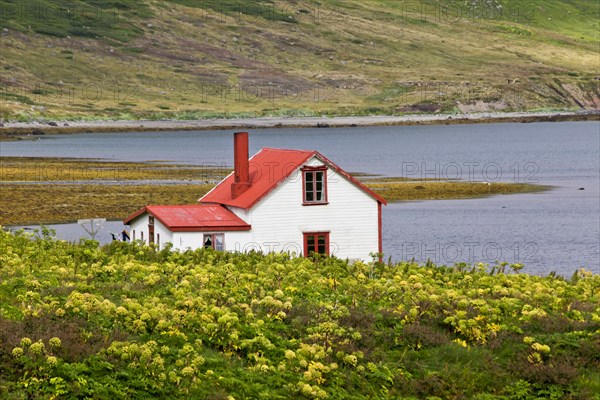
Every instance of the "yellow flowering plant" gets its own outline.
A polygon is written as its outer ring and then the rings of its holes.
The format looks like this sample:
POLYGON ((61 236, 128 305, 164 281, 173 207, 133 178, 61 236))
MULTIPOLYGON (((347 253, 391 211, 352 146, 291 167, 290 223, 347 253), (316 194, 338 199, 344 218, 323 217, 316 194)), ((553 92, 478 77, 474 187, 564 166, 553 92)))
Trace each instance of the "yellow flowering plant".
POLYGON ((527 275, 520 265, 421 265, 409 262, 371 264, 324 257, 313 260, 294 258, 286 254, 226 253, 209 249, 175 252, 137 243, 115 242, 103 247, 89 240, 74 244, 43 236, 0 232, 0 398, 126 398, 191 399, 211 396, 236 398, 381 399, 437 396, 443 398, 536 398, 545 396, 545 391, 584 398, 597 388, 600 350, 600 275, 578 270, 572 278, 527 275))

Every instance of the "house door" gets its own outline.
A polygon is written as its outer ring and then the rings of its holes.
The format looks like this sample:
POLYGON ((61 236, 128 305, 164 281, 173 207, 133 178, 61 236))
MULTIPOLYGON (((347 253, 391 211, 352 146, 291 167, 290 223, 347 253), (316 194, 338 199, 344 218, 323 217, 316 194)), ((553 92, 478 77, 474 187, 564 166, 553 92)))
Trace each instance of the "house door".
POLYGON ((148 227, 149 235, 149 239, 148 237, 149 244, 154 243, 154 217, 149 217, 149 223, 148 227))
POLYGON ((304 253, 305 257, 310 255, 312 253, 316 253, 324 255, 329 255, 329 232, 307 232, 303 233, 304 239, 304 253))

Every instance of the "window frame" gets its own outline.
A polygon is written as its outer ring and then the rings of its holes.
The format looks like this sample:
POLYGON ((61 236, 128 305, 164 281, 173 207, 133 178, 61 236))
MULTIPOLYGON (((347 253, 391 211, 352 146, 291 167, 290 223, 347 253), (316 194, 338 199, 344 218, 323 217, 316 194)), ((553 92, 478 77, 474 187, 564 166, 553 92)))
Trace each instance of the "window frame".
POLYGON ((328 205, 328 196, 327 173, 328 169, 326 165, 321 165, 317 166, 305 166, 301 168, 302 176, 302 204, 305 206, 328 205), (322 200, 307 200, 307 173, 313 173, 313 177, 312 182, 313 186, 312 190, 313 198, 314 199, 316 198, 317 190, 317 181, 316 177, 318 172, 322 172, 323 174, 322 190, 323 196, 322 200))
POLYGON ((311 232, 303 232, 303 247, 304 257, 310 257, 314 253, 326 256, 330 256, 330 231, 313 231, 311 232), (318 236, 325 236, 325 253, 318 253, 313 250, 318 250, 318 236), (314 248, 309 250, 308 242, 308 238, 313 235, 315 239, 314 248))
POLYGON ((150 215, 149 214, 148 223, 148 244, 154 244, 155 242, 155 234, 154 230, 155 224, 155 220, 154 216, 150 215))
POLYGON ((203 236, 203 240, 202 247, 205 248, 209 248, 205 245, 206 241, 206 237, 210 237, 211 242, 211 246, 210 248, 217 251, 225 251, 225 234, 221 232, 217 232, 213 233, 204 233, 203 236), (221 243, 222 249, 217 249, 216 246, 216 241, 217 243, 216 237, 218 236, 222 237, 221 238, 221 243))

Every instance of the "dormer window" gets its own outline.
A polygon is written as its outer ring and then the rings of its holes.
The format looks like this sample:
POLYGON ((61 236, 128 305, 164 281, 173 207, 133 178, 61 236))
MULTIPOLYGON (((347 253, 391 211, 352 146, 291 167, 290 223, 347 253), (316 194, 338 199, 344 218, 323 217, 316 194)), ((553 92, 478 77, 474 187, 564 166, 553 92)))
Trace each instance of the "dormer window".
POLYGON ((303 205, 320 205, 327 204, 327 166, 307 167, 302 167, 303 185, 303 205))

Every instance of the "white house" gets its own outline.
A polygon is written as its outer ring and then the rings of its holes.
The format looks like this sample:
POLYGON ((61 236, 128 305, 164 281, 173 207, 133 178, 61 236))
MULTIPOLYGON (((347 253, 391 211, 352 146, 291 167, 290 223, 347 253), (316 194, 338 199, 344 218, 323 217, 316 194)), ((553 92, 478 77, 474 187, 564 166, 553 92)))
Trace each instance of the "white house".
POLYGON ((308 255, 312 252, 352 259, 371 260, 371 253, 382 252, 381 210, 386 201, 317 151, 292 150, 264 148, 248 159, 248 133, 234 133, 234 171, 194 205, 162 206, 147 206, 126 218, 123 223, 130 225, 131 239, 156 244, 161 247, 169 241, 177 250, 211 247, 218 250, 235 251, 289 252, 298 255, 308 255))

